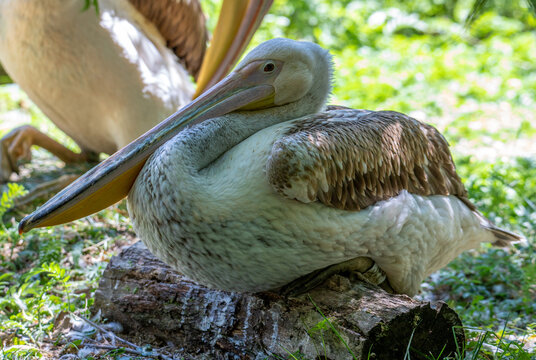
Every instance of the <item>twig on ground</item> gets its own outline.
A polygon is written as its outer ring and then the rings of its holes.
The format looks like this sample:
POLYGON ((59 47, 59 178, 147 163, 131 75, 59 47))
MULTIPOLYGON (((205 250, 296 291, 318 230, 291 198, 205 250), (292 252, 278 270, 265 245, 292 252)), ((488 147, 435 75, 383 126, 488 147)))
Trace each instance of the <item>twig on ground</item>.
POLYGON ((74 315, 87 323, 106 335, 110 336, 112 339, 129 346, 136 348, 140 348, 141 347, 137 345, 121 338, 111 331, 106 329, 92 321, 82 316, 73 314, 74 315))
MULTIPOLYGON (((142 356, 151 357, 164 360, 174 360, 174 358, 165 355, 157 352, 156 350, 152 350, 151 352, 123 347, 124 351, 130 353, 142 356)), ((95 344, 91 344, 91 346, 96 348, 108 350, 114 350, 119 349, 115 346, 111 345, 95 344)))
MULTIPOLYGON (((121 338, 111 331, 106 329, 94 322, 84 317, 79 315, 73 314, 74 315, 95 328, 96 329, 111 338, 113 342, 117 341, 133 348, 124 347, 125 351, 131 353, 139 355, 144 356, 154 357, 158 359, 168 360, 172 360, 174 359, 158 352, 159 350, 152 349, 150 352, 143 350, 141 346, 138 345, 121 338)), ((92 342, 91 346, 98 348, 112 350, 118 347, 114 345, 97 344, 95 339, 87 339, 92 342)))

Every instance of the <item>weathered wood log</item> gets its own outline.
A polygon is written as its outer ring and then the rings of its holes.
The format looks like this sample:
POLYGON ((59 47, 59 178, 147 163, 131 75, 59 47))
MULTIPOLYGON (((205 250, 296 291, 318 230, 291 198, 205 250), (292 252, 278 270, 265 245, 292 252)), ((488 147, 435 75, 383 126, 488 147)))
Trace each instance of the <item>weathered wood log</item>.
POLYGON ((412 359, 424 358, 423 354, 436 356, 441 353, 445 356, 456 351, 456 346, 464 344, 464 335, 458 315, 444 303, 423 303, 405 296, 389 294, 378 288, 362 283, 351 283, 349 279, 336 275, 307 296, 285 299, 274 293, 244 294, 212 290, 199 285, 176 272, 153 256, 140 241, 111 259, 96 293, 93 311, 100 311, 103 317, 121 323, 127 336, 141 343, 174 345, 186 359, 288 359, 290 353, 300 352, 305 355, 304 359, 353 359, 360 359, 403 359, 409 344, 412 359))

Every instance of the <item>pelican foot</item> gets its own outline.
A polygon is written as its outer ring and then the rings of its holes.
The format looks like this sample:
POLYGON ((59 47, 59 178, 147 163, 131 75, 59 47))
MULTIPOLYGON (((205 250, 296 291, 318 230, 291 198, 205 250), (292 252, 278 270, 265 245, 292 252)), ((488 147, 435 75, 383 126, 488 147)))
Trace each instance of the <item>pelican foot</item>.
POLYGON ((294 297, 305 293, 320 285, 333 276, 333 275, 345 273, 360 280, 380 287, 389 292, 393 292, 389 284, 385 274, 377 265, 374 261, 366 257, 360 257, 341 263, 329 266, 301 277, 282 287, 278 292, 285 297, 294 297))
POLYGON ((31 160, 31 146, 36 145, 42 147, 50 152, 66 163, 84 162, 91 158, 92 153, 86 152, 76 153, 56 141, 32 126, 26 125, 14 129, 0 139, 0 182, 7 182, 12 173, 18 173, 18 166, 17 164, 19 160, 31 160))
POLYGON ((7 147, 6 143, 0 141, 0 183, 8 182, 12 173, 18 173, 18 168, 16 162, 11 157, 7 147))
POLYGON ((360 280, 380 287, 389 293, 395 293, 390 285, 385 273, 378 265, 374 262, 370 268, 364 272, 356 271, 351 272, 356 278, 360 280))

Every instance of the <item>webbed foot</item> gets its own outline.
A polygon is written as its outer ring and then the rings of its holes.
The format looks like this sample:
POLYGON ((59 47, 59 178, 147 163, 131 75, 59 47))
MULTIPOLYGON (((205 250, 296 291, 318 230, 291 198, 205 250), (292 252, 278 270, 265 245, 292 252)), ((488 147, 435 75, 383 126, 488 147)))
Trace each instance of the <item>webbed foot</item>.
POLYGON ((60 159, 66 163, 84 162, 91 158, 92 153, 87 152, 77 153, 72 151, 32 126, 26 125, 14 129, 0 139, 0 182, 7 182, 12 173, 18 173, 18 161, 23 159, 28 161, 31 160, 31 147, 35 145, 39 146, 49 151, 60 159))
POLYGON ((375 285, 379 286, 388 292, 394 292, 389 284, 385 274, 372 259, 365 257, 360 257, 341 263, 329 266, 301 277, 282 287, 278 292, 285 297, 297 296, 303 294, 320 285, 330 278, 334 275, 344 273, 356 276, 360 280, 375 285))

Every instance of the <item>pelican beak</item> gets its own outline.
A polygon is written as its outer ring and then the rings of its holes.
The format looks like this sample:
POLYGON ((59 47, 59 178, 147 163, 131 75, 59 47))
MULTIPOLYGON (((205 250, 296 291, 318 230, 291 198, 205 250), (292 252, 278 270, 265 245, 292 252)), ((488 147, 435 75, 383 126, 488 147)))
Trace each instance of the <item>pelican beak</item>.
POLYGON ((33 228, 63 224, 87 216, 113 204, 126 196, 148 158, 158 148, 186 127, 194 125, 207 119, 217 117, 236 110, 246 109, 250 110, 267 107, 273 100, 275 91, 273 84, 282 67, 280 62, 275 61, 278 69, 268 76, 261 71, 264 61, 258 60, 251 62, 232 73, 192 102, 86 173, 51 199, 36 211, 22 219, 19 225, 19 233, 27 232, 33 228))
POLYGON ((198 97, 204 90, 214 85, 226 75, 234 66, 250 41, 253 35, 259 26, 264 16, 268 12, 273 0, 224 0, 221 9, 217 24, 213 34, 213 38, 207 52, 204 57, 197 80, 197 86, 194 98, 198 97))

